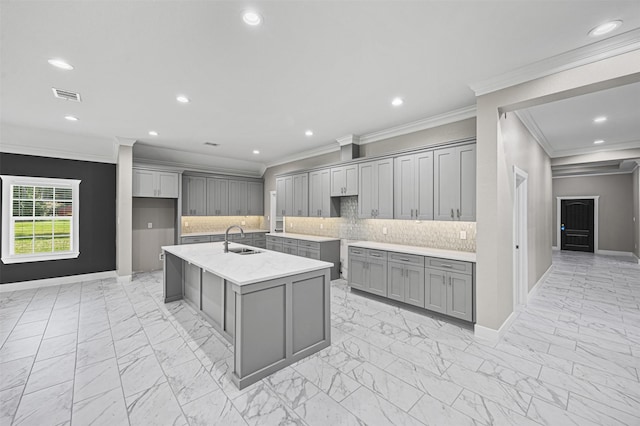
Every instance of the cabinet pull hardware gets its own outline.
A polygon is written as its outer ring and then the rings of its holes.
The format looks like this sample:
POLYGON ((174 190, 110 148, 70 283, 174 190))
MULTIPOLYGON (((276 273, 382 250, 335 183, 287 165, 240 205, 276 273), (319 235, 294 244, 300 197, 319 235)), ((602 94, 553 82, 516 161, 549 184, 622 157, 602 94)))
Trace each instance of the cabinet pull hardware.
POLYGON ((418 209, 415 209, 415 216, 417 220, 418 218, 418 214, 419 216, 418 209))
POLYGON ((382 256, 378 254, 371 254, 372 257, 376 257, 379 258, 382 256))
POLYGON ((451 268, 454 267, 450 264, 442 264, 439 266, 447 268, 451 268))
POLYGON ((460 216, 460 209, 457 209, 457 217, 459 220, 460 216))
POLYGON ((411 259, 405 258, 401 258, 399 260, 404 261, 408 261, 411 259))
POLYGON ((451 212, 451 217, 453 220, 454 216, 454 211, 452 207, 451 212))
POLYGON ((412 208, 411 210, 411 217, 412 219, 414 215, 414 211, 412 208))

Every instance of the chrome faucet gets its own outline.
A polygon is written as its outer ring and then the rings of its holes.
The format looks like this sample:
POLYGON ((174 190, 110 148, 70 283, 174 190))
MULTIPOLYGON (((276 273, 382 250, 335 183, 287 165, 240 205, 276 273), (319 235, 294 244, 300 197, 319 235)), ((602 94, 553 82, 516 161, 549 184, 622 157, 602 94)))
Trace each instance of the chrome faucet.
POLYGON ((228 227, 226 231, 225 230, 224 249, 224 253, 228 253, 228 243, 229 245, 228 237, 229 231, 234 228, 238 228, 239 229, 241 234, 241 238, 244 238, 244 232, 242 228, 240 226, 236 225, 231 225, 233 226, 228 227))

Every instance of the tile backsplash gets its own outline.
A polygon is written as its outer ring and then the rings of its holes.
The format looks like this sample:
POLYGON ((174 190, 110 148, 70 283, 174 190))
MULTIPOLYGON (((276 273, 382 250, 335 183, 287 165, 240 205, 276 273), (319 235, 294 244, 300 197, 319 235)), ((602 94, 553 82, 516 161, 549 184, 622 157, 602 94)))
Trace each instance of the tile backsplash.
POLYGON ((427 221, 379 219, 358 219, 357 214, 357 197, 342 197, 341 202, 341 218, 311 218, 289 217, 285 219, 286 232, 335 237, 350 240, 363 240, 464 251, 475 252, 476 248, 476 222, 444 221, 427 221), (460 231, 466 231, 466 239, 460 239, 460 231), (382 233, 385 227, 387 234, 382 233))
POLYGON ((240 225, 248 229, 267 229, 263 216, 259 216, 182 216, 182 233, 185 234, 194 233, 223 231, 232 225, 240 225), (242 225, 242 221, 244 221, 245 225, 242 225))

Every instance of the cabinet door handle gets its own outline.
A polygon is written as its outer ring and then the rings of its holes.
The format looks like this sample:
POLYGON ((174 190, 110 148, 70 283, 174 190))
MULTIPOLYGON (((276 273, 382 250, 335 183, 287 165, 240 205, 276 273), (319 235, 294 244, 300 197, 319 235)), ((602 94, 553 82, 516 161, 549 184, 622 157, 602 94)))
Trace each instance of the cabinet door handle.
POLYGON ((419 216, 418 210, 419 209, 415 209, 415 218, 418 219, 418 214, 419 216))
POLYGON ((411 218, 413 218, 414 212, 413 208, 412 210, 411 208, 411 218))
POLYGON ((454 210, 452 207, 451 212, 451 217, 453 220, 454 216, 454 210))
POLYGON ((408 261, 411 259, 405 258, 399 258, 399 260, 404 261, 408 261))
POLYGON ((442 264, 439 266, 446 268, 451 268, 454 267, 450 264, 442 264))
POLYGON ((379 258, 382 256, 378 254, 374 254, 374 253, 370 255, 373 257, 379 258))
POLYGON ((452 280, 450 276, 449 278, 449 286, 453 285, 452 284, 452 280))
POLYGON ((460 216, 460 209, 457 209, 457 217, 459 220, 460 216))

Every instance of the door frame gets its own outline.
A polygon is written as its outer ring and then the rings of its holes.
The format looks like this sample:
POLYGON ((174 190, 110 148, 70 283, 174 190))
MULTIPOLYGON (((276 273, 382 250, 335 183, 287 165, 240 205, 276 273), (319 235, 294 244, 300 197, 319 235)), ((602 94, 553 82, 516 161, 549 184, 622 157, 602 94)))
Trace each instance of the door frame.
POLYGON ((599 195, 593 195, 589 196, 557 196, 556 199, 557 208, 556 221, 556 246, 557 250, 561 250, 561 200, 590 199, 594 200, 594 254, 597 254, 599 251, 598 239, 599 231, 598 223, 599 201, 599 195))
POLYGON ((518 306, 526 304, 528 293, 528 185, 528 173, 514 165, 513 170, 514 195, 513 200, 513 244, 512 248, 513 252, 513 310, 515 311, 518 306), (520 246, 516 250, 516 245, 520 246))

